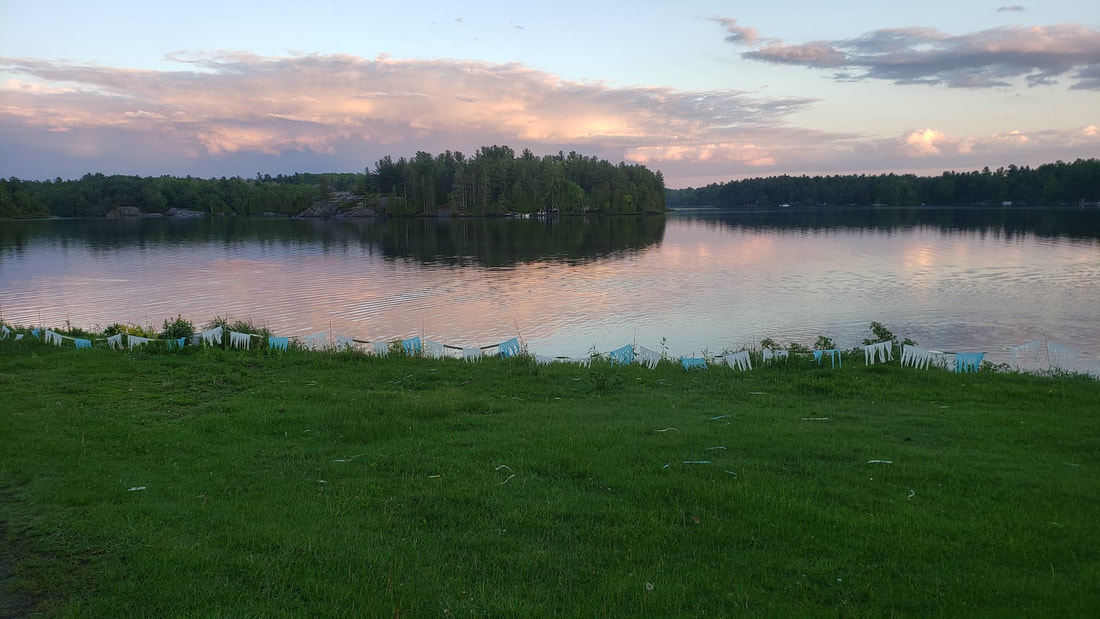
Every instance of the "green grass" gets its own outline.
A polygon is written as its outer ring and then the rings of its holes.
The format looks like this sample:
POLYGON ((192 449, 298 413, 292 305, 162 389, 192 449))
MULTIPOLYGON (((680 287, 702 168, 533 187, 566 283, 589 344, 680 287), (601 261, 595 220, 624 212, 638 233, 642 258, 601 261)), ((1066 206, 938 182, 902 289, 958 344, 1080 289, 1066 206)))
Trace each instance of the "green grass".
POLYGON ((925 371, 849 363, 837 371, 800 360, 741 373, 724 368, 688 373, 677 367, 537 366, 525 359, 477 363, 341 354, 244 352, 194 349, 179 353, 60 349, 33 343, 0 342, 0 503, 6 570, 0 613, 81 616, 275 615, 408 616, 652 615, 656 616, 855 615, 1098 616, 1100 605, 1100 383, 1083 377, 925 371))

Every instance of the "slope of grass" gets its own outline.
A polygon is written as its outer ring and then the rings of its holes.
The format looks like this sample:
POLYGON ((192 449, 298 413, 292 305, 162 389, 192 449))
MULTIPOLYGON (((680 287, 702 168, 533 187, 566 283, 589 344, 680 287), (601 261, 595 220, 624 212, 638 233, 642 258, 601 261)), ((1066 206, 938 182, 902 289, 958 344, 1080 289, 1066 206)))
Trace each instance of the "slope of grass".
POLYGON ((525 360, 466 362, 293 352, 277 354, 193 348, 182 353, 60 350, 31 343, 0 342, 0 511, 12 574, 4 584, 15 611, 70 615, 542 615, 650 614, 665 615, 946 614, 1094 616, 1100 611, 1100 431, 1098 382, 1082 378, 911 370, 849 363, 837 371, 798 360, 742 373, 724 368, 688 373, 677 367, 539 366, 525 360))

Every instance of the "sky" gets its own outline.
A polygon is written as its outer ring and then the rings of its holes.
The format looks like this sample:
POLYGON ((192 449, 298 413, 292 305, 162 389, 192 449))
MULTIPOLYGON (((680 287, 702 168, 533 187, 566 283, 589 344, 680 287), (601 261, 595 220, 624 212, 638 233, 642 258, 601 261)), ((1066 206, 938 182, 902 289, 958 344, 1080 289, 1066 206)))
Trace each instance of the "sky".
POLYGON ((494 2, 192 1, 184 4, 147 0, 19 2, 0 0, 0 176, 28 179, 77 178, 87 173, 220 177, 303 172, 362 172, 383 157, 459 151, 469 155, 482 145, 502 144, 541 155, 568 151, 660 169, 670 188, 781 174, 939 173, 1100 157, 1100 1, 1048 0, 1023 4, 976 0, 793 2, 775 1, 494 2))

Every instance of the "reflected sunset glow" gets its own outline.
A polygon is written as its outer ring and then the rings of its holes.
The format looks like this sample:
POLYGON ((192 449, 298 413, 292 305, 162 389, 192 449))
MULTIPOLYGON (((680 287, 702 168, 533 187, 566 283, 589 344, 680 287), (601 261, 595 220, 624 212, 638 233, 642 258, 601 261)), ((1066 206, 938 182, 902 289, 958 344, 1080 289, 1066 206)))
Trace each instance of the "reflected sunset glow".
MULTIPOLYGON (((1100 352, 1100 295, 1093 283, 1100 280, 1100 243, 1094 238, 1047 237, 973 229, 772 226, 732 219, 672 216, 664 220, 613 220, 609 223, 512 221, 408 222, 263 222, 260 234, 226 241, 216 222, 195 223, 192 235, 181 239, 178 231, 157 241, 143 234, 119 234, 116 222, 38 222, 14 225, 35 229, 18 243, 6 235, 0 248, 0 300, 6 323, 101 327, 116 322, 158 326, 179 313, 199 326, 216 316, 251 320, 282 335, 300 336, 323 331, 369 341, 419 336, 458 346, 487 345, 518 335, 539 354, 579 356, 594 348, 605 352, 631 341, 654 349, 666 338, 670 355, 697 354, 756 346, 765 337, 808 345, 819 335, 830 335, 842 348, 859 345, 873 319, 884 323, 899 335, 939 349, 981 349, 995 362, 1003 347, 1042 337, 1071 344, 1094 357, 1100 352), (422 252, 418 238, 426 233, 436 244, 429 254, 422 252), (507 248, 475 241, 513 237, 507 248), (568 247, 559 243, 588 234, 585 244, 568 247), (110 245, 96 239, 107 230, 110 245), (442 237, 457 245, 438 245, 442 237)), ((179 222, 143 222, 152 230, 179 222)))

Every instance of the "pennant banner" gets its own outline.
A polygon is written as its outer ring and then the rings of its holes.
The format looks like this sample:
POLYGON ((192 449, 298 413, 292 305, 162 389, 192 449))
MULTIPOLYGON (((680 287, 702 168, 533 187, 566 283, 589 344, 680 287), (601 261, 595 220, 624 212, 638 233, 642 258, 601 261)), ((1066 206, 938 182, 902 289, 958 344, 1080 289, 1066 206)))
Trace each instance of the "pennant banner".
POLYGON ((984 358, 985 353, 975 352, 977 353, 964 353, 960 352, 955 354, 955 371, 958 373, 973 372, 977 372, 984 358))
MULTIPOLYGON (((627 344, 608 352, 598 352, 594 349, 587 355, 575 357, 561 355, 553 357, 528 351, 518 337, 485 346, 456 346, 418 336, 389 340, 368 340, 322 332, 304 336, 278 337, 231 331, 226 339, 224 327, 218 326, 191 335, 191 344, 222 345, 244 350, 251 350, 251 338, 257 338, 271 350, 287 351, 291 340, 299 341, 302 348, 309 350, 349 350, 365 345, 367 352, 384 357, 394 349, 409 355, 437 359, 480 360, 495 348, 495 354, 505 359, 527 354, 538 364, 561 362, 589 366, 594 359, 616 366, 636 363, 652 370, 665 358, 662 353, 636 344, 627 344)), ((110 350, 134 349, 152 342, 163 342, 167 350, 182 350, 188 342, 187 337, 155 339, 121 332, 96 340, 65 335, 54 330, 40 327, 16 331, 0 323, 0 339, 23 340, 27 334, 49 345, 61 347, 70 339, 76 349, 89 349, 104 341, 110 350)), ((988 353, 982 352, 947 352, 906 344, 901 347, 900 365, 924 370, 934 365, 962 373, 979 371, 988 353)), ((1082 353, 1071 347, 1052 341, 1031 340, 1025 343, 999 348, 1010 355, 1015 366, 1022 356, 1038 362, 1045 347, 1046 361, 1054 368, 1081 361, 1082 353)), ((747 349, 714 357, 679 357, 682 367, 688 370, 708 368, 710 362, 743 371, 752 370, 753 353, 747 349)), ((856 347, 849 352, 863 351, 865 365, 892 362, 894 341, 882 341, 856 347)), ((843 367, 843 350, 835 349, 807 351, 820 367, 827 356, 833 368, 843 367)), ((764 347, 760 349, 759 360, 765 364, 789 359, 790 350, 764 347)))
POLYGON ((888 360, 893 360, 892 351, 893 344, 890 340, 876 343, 862 346, 865 356, 865 364, 870 365, 876 363, 876 356, 880 361, 884 363, 888 360))

